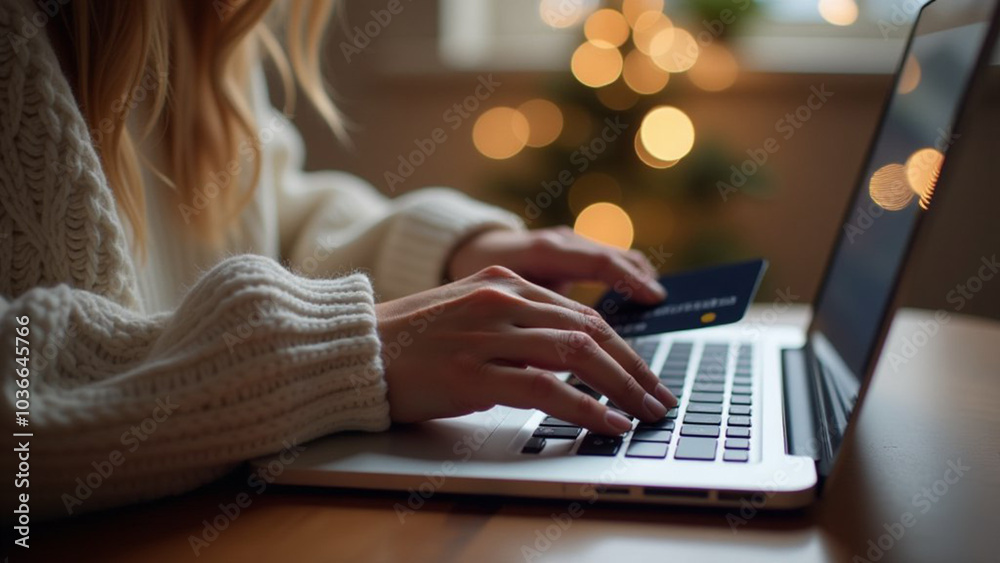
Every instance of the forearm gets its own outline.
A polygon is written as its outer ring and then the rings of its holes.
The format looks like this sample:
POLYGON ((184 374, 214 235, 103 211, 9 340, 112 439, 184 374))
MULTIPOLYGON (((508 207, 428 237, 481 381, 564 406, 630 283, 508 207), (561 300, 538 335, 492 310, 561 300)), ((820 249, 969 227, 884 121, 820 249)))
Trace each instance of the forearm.
POLYGON ((30 319, 31 374, 32 498, 43 514, 54 516, 177 493, 202 485, 244 460, 343 429, 381 430, 389 423, 370 283, 360 274, 332 280, 311 280, 294 276, 269 259, 244 255, 222 262, 199 282, 173 314, 145 318, 94 295, 64 286, 29 291, 10 304, 0 320, 0 365, 5 373, 3 411, 14 411, 13 346, 18 317, 30 319), (86 500, 77 496, 77 478, 84 479, 117 451, 121 461, 86 500))

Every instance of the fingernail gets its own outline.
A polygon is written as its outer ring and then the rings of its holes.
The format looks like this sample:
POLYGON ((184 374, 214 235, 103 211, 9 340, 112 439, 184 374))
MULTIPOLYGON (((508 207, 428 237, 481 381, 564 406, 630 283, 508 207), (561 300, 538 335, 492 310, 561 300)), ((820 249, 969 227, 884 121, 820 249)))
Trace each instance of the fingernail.
POLYGON ((664 417, 667 412, 667 408, 659 401, 651 395, 647 393, 644 397, 643 402, 643 407, 648 415, 658 420, 664 417))
POLYGON ((671 392, 661 383, 656 386, 654 392, 655 396, 661 403, 670 407, 677 406, 678 402, 671 392))
POLYGON ((667 292, 665 288, 657 281, 652 279, 647 282, 647 286, 655 295, 661 299, 665 299, 667 296, 667 292))
POLYGON ((631 429, 632 425, 631 421, 623 415, 610 408, 607 408, 605 416, 605 421, 611 426, 621 433, 627 432, 631 429))

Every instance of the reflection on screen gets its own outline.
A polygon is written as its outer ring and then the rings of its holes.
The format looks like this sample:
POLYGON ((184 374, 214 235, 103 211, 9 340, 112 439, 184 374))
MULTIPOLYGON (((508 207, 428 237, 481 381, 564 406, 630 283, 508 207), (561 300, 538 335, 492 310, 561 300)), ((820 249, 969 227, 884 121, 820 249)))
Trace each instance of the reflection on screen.
POLYGON ((843 363, 858 379, 864 375, 909 242, 920 213, 931 206, 938 177, 948 149, 954 142, 951 129, 987 32, 990 2, 983 2, 975 9, 982 14, 959 25, 942 29, 941 21, 935 21, 933 10, 944 9, 950 3, 940 1, 927 8, 907 57, 863 180, 843 229, 817 308, 813 331, 819 331, 836 351, 843 363))

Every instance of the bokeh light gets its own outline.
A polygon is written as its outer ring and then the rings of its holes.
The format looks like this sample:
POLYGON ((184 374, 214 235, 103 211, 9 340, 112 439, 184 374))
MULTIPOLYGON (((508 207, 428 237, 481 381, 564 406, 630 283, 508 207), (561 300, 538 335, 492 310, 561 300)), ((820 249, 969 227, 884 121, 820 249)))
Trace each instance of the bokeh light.
POLYGON ((625 43, 629 37, 630 29, 628 23, 620 12, 610 9, 602 9, 593 13, 587 18, 584 28, 586 38, 594 43, 603 47, 618 47, 625 43))
POLYGON ((658 67, 648 56, 637 50, 632 50, 625 58, 623 66, 623 80, 635 93, 647 95, 654 94, 662 90, 669 83, 670 74, 658 67))
POLYGON ((695 140, 695 130, 692 122, 688 116, 678 108, 670 106, 660 106, 653 109, 643 118, 639 131, 640 140, 643 147, 653 158, 666 162, 673 162, 683 158, 692 150, 695 140))
POLYGON ((530 130, 528 121, 521 112, 513 108, 501 106, 489 109, 480 115, 473 126, 473 141, 475 146, 483 155, 493 159, 507 159, 517 154, 526 146, 530 130))
POLYGON ((905 167, 897 163, 893 163, 882 167, 874 173, 869 185, 869 193, 872 200, 883 209, 894 211, 904 209, 914 199, 914 193, 910 188, 907 181, 905 167))
POLYGON ((918 59, 912 53, 907 59, 901 76, 899 81, 898 90, 898 94, 905 95, 911 93, 918 87, 922 79, 922 69, 918 59))
POLYGON ((820 13, 824 20, 831 24, 839 26, 848 26, 853 24, 857 21, 859 13, 859 8, 854 0, 819 0, 818 8, 820 13))
POLYGON ((597 172, 588 172, 578 178, 569 189, 568 202, 569 206, 574 215, 578 215, 591 204, 601 202, 620 203, 622 196, 622 188, 616 179, 608 174, 597 172))
POLYGON ((662 13, 657 11, 650 11, 642 14, 635 23, 633 33, 633 43, 639 51, 648 55, 653 53, 653 41, 657 34, 664 30, 671 29, 673 25, 670 19, 662 13))
POLYGON ((650 47, 650 54, 655 64, 664 70, 673 73, 685 72, 694 66, 697 61, 700 51, 697 41, 688 31, 676 27, 672 27, 658 32, 652 40, 650 47))
POLYGON ((595 88, 610 84, 618 78, 622 71, 623 61, 621 54, 618 49, 603 47, 595 43, 588 41, 579 46, 573 54, 571 62, 572 73, 579 81, 585 85, 595 88))
POLYGON ((542 0, 539 4, 539 15, 543 22, 551 27, 559 29, 571 27, 579 23, 597 7, 598 0, 542 0))
POLYGON ((563 128, 563 114, 557 105, 548 100, 538 98, 527 101, 521 105, 517 109, 527 120, 529 127, 529 131, 526 143, 528 146, 537 148, 547 146, 559 138, 563 128))
POLYGON ((636 154, 643 163, 652 168, 657 169, 667 169, 676 165, 680 160, 666 161, 660 160, 649 153, 645 148, 641 140, 641 136, 638 132, 635 136, 634 146, 636 154))
POLYGON ((940 151, 934 148, 926 148, 917 151, 907 160, 905 173, 909 187, 920 199, 920 204, 923 209, 928 208, 938 182, 945 159, 945 155, 940 151))
POLYGON ((688 76, 695 85, 705 91, 716 92, 724 90, 732 86, 737 80, 739 73, 739 65, 733 53, 724 45, 717 43, 713 43, 703 47, 696 63, 690 70, 688 76))
POLYGON ((607 202, 599 202, 586 207, 577 217, 573 230, 579 235, 594 241, 621 249, 627 249, 631 247, 634 236, 634 230, 632 222, 628 214, 620 206, 607 202))
POLYGON ((634 28, 642 15, 648 12, 656 12, 662 14, 664 6, 663 0, 623 0, 622 5, 622 13, 629 24, 634 28))

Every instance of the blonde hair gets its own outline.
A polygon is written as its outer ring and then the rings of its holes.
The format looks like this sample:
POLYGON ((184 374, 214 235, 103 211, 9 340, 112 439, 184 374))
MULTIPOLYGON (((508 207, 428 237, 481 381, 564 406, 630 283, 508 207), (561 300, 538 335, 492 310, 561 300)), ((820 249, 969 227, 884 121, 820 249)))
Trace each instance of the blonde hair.
POLYGON ((205 239, 217 242, 251 196, 260 174, 260 158, 253 158, 252 181, 244 187, 234 180, 212 197, 196 200, 215 173, 230 169, 245 146, 259 154, 259 142, 248 97, 250 74, 262 53, 268 53, 283 80, 286 115, 293 112, 296 82, 338 137, 344 138, 343 123, 324 86, 319 61, 322 40, 335 3, 328 0, 294 0, 272 8, 273 0, 144 0, 134 1, 74 0, 71 10, 64 10, 64 19, 75 76, 76 93, 116 201, 133 228, 136 249, 144 249, 146 208, 141 167, 147 166, 173 189, 179 208, 185 205, 198 210, 187 218, 205 239), (164 166, 154 167, 139 154, 138 143, 155 132, 165 147, 164 166), (141 99, 142 111, 136 115, 139 130, 131 133, 125 124, 141 99), (283 22, 286 54, 275 34, 265 23, 265 16, 276 29, 283 22))

